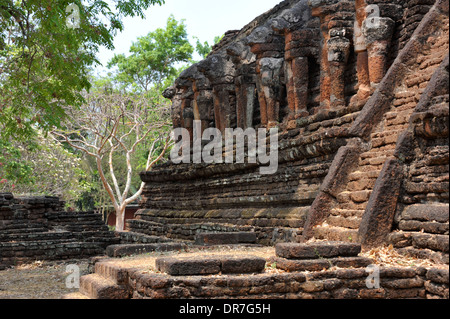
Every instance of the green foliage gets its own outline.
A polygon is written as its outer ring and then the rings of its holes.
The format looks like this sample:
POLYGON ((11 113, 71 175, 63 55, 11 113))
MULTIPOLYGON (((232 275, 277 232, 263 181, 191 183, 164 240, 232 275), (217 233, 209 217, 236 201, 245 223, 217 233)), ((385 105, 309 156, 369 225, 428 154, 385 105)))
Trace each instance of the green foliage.
POLYGON ((108 63, 108 67, 116 66, 118 70, 116 78, 118 82, 125 84, 125 87, 134 89, 139 92, 150 92, 152 88, 156 88, 156 92, 160 93, 164 88, 168 86, 167 79, 173 79, 178 73, 177 64, 190 61, 191 60, 194 49, 188 40, 188 36, 184 20, 178 22, 173 16, 169 16, 165 30, 160 28, 143 37, 139 37, 132 45, 130 49, 131 54, 127 57, 123 54, 117 55, 108 63))
POLYGON ((112 7, 107 2, 98 0, 85 1, 79 0, 0 0, 0 137, 5 139, 9 136, 25 138, 32 136, 38 127, 48 132, 53 126, 59 126, 61 120, 65 115, 63 105, 80 106, 83 101, 81 91, 90 87, 88 76, 90 67, 97 63, 96 54, 101 46, 113 49, 113 38, 117 31, 123 30, 122 18, 129 16, 137 16, 144 17, 143 11, 153 4, 162 4, 164 0, 116 0, 112 7), (79 27, 75 28, 68 21, 74 11, 65 12, 71 3, 77 6, 79 14, 79 27))
POLYGON ((5 190, 7 189, 14 190, 14 189, 18 183, 28 185, 33 182, 33 178, 31 177, 31 173, 32 169, 30 163, 22 159, 21 152, 16 146, 9 142, 0 140, 0 190, 5 190))
POLYGON ((52 195, 59 196, 71 204, 73 204, 83 192, 90 190, 92 185, 88 180, 80 157, 69 150, 64 148, 58 143, 50 138, 39 133, 34 139, 25 143, 0 141, 0 181, 0 192, 13 192, 17 194, 52 195))
POLYGON ((193 38, 196 40, 196 50, 199 55, 203 58, 206 58, 212 50, 213 46, 217 44, 221 41, 224 36, 224 35, 220 36, 216 36, 214 39, 214 41, 213 45, 211 45, 206 41, 202 44, 198 38, 196 37, 193 38))

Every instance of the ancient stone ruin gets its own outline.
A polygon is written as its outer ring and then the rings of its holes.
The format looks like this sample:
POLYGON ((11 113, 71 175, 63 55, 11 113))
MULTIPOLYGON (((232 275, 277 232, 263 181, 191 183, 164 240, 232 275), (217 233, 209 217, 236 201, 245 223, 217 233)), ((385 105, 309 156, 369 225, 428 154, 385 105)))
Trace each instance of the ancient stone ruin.
POLYGON ((166 163, 140 175, 146 186, 136 219, 128 221, 129 232, 121 234, 120 243, 106 248, 107 258, 93 258, 93 273, 81 278, 80 292, 66 298, 299 298, 303 299, 448 298, 449 226, 449 0, 285 0, 241 29, 228 32, 207 58, 185 70, 163 96, 172 100, 173 127, 186 129, 191 141, 211 127, 223 132, 228 128, 278 128, 278 169, 275 174, 260 174, 261 163, 166 163), (369 285, 367 280, 376 261, 363 254, 376 247, 390 247, 396 254, 429 260, 434 266, 382 266, 378 268, 378 284, 369 285), (117 258, 151 252, 167 252, 151 259, 153 271, 117 258), (248 255, 214 254, 215 248, 224 247, 247 247, 248 255), (263 258, 263 247, 274 247, 274 256, 263 258), (200 134, 196 130, 195 123, 200 123, 200 134))
POLYGON ((202 132, 208 128, 279 128, 279 165, 276 174, 262 175, 258 173, 259 164, 174 164, 169 162, 141 175, 142 180, 147 183, 141 208, 129 225, 130 230, 151 235, 164 235, 170 238, 192 240, 198 232, 221 232, 254 231, 259 244, 270 245, 286 241, 300 242, 313 238, 317 239, 359 242, 366 248, 391 243, 406 253, 424 254, 448 261, 448 76, 448 1, 422 0, 401 1, 291 0, 282 2, 238 31, 230 31, 207 58, 184 71, 164 96, 172 99, 173 126, 187 128, 193 140, 193 121, 200 121, 202 132))
POLYGON ((108 228, 103 221, 101 215, 92 212, 78 213, 70 213, 65 211, 63 202, 55 197, 24 197, 16 198, 10 193, 0 193, 0 269, 10 266, 16 265, 37 260, 65 260, 85 258, 104 254, 106 247, 120 243, 120 238, 116 237, 108 228))

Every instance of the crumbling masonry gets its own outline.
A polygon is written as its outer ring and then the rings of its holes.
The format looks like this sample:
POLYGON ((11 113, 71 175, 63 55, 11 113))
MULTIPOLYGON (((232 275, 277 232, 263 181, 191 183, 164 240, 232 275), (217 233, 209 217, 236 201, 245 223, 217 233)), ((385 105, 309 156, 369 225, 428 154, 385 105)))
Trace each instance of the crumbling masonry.
POLYGON ((275 175, 260 175, 255 164, 164 164, 140 176, 147 185, 137 219, 129 222, 130 229, 151 235, 165 235, 171 238, 192 239, 200 231, 253 231, 257 233, 259 243, 270 245, 285 241, 301 242, 311 238, 359 242, 366 248, 391 243, 405 253, 430 256, 448 262, 448 198, 449 182, 448 163, 448 1, 422 0, 399 1, 357 0, 287 0, 251 22, 241 30, 228 32, 207 58, 184 71, 164 96, 173 100, 172 112, 174 127, 186 127, 192 135, 193 120, 201 121, 203 131, 207 128, 279 128, 279 169, 275 175))

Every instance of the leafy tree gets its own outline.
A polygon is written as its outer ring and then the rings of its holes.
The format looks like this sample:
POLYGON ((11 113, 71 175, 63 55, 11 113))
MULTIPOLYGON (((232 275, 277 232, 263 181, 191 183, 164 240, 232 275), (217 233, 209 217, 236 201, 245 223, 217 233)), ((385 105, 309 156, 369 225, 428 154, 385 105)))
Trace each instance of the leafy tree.
POLYGON ((28 137, 34 134, 36 127, 47 131, 54 126, 58 126, 65 116, 64 105, 80 106, 83 102, 83 96, 79 93, 84 89, 89 88, 88 73, 89 68, 97 63, 96 55, 101 45, 113 50, 113 38, 117 31, 123 31, 123 18, 129 16, 144 17, 144 10, 155 4, 162 4, 165 0, 115 0, 112 5, 105 1, 97 0, 84 1, 80 0, 0 0, 0 137, 6 139, 7 136, 28 137))
POLYGON ((116 213, 116 229, 120 231, 124 230, 125 207, 138 199, 143 191, 144 183, 137 181, 139 177, 135 174, 136 169, 149 170, 164 157, 170 145, 169 131, 171 127, 168 105, 156 106, 150 105, 148 99, 142 95, 95 92, 86 95, 86 102, 79 109, 67 108, 67 112, 71 119, 64 122, 64 129, 55 130, 51 133, 57 137, 61 143, 66 143, 72 147, 84 153, 94 161, 102 185, 107 193, 116 213), (141 159, 144 151, 146 157, 144 164, 141 159))
POLYGON ((139 37, 132 45, 130 49, 131 54, 127 57, 123 54, 115 56, 108 64, 111 69, 114 65, 118 68, 117 81, 123 83, 128 87, 131 86, 137 91, 146 92, 150 92, 152 88, 156 88, 156 92, 160 93, 168 84, 167 79, 175 77, 178 73, 177 64, 184 62, 188 62, 192 59, 193 47, 189 42, 186 27, 183 19, 179 23, 173 16, 169 16, 165 30, 160 28, 143 37, 139 37))
POLYGON ((196 40, 196 50, 199 55, 203 58, 206 58, 212 50, 213 46, 219 43, 222 39, 224 35, 220 36, 217 36, 214 38, 213 45, 210 45, 207 40, 202 44, 198 38, 196 37, 193 38, 196 40))
POLYGON ((39 132, 34 139, 26 142, 7 142, 0 140, 0 147, 3 151, 0 155, 0 192, 12 192, 23 195, 26 194, 59 196, 70 205, 74 205, 79 196, 84 192, 89 191, 92 186, 88 180, 83 165, 81 158, 69 150, 64 148, 58 143, 50 137, 46 137, 39 132))

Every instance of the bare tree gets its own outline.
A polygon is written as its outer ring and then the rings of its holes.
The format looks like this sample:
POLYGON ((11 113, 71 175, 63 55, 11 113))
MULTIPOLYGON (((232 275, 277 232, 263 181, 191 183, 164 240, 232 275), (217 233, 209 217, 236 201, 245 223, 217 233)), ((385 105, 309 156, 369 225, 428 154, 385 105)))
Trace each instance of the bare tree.
POLYGON ((95 160, 102 184, 112 202, 116 215, 116 230, 123 231, 125 227, 125 210, 128 205, 138 199, 143 191, 144 183, 140 184, 138 191, 131 195, 132 177, 135 170, 132 164, 132 159, 140 145, 150 141, 149 152, 145 166, 146 171, 150 170, 153 166, 163 159, 171 143, 169 132, 170 124, 169 110, 167 106, 159 106, 149 105, 148 99, 143 96, 97 93, 86 94, 86 103, 80 108, 67 108, 68 120, 64 123, 65 129, 56 129, 51 132, 60 143, 67 143, 74 148, 80 150, 95 160), (126 177, 119 176, 122 183, 118 180, 113 162, 117 156, 123 156, 123 160, 126 164, 126 177))

